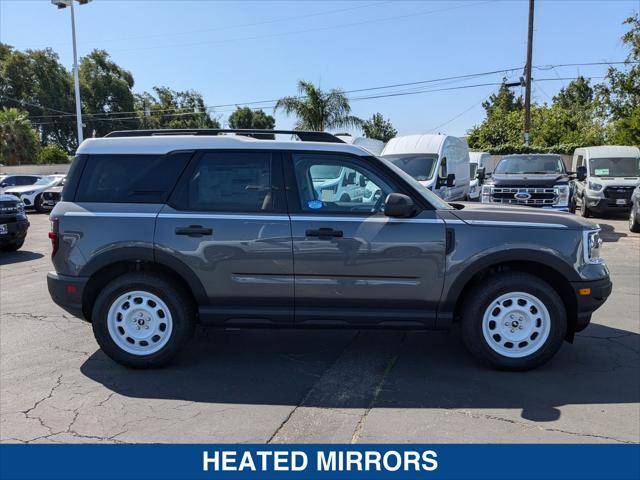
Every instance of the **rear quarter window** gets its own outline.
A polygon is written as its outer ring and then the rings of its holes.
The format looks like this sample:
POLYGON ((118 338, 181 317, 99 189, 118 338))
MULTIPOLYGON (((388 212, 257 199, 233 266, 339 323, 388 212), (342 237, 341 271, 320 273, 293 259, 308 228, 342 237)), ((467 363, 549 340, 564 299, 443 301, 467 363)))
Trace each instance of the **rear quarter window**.
POLYGON ((76 202, 133 203, 164 203, 173 189, 177 180, 191 157, 192 152, 181 152, 167 155, 89 155, 80 180, 75 198, 76 202))

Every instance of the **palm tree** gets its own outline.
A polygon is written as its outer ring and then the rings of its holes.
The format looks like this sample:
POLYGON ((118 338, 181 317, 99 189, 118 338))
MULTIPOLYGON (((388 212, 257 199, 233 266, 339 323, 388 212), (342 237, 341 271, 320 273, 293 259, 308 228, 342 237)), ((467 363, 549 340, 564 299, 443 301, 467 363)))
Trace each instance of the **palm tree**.
POLYGON ((19 165, 22 163, 34 163, 36 159, 37 154, 40 144, 36 130, 32 126, 28 118, 27 112, 20 111, 15 108, 2 108, 0 111, 0 163, 4 163, 8 165, 19 165))
POLYGON ((297 118, 295 129, 300 130, 323 131, 330 129, 341 128, 361 125, 362 120, 350 114, 351 110, 348 99, 342 90, 335 89, 325 92, 311 83, 300 79, 298 85, 299 96, 290 96, 282 98, 276 102, 275 110, 282 109, 287 115, 294 114, 297 118))

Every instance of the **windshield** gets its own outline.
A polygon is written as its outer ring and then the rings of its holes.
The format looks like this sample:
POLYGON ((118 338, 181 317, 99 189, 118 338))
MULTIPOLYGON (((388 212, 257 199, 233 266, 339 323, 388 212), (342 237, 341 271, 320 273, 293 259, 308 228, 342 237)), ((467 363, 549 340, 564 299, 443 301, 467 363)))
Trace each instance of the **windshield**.
POLYGON ((311 174, 314 181, 321 180, 325 180, 339 178, 342 167, 337 165, 313 165, 310 169, 311 174))
POLYGON ((434 173, 438 157, 436 154, 399 154, 397 155, 385 155, 383 158, 392 163, 418 181, 425 181, 431 179, 434 173))
POLYGON ((636 177, 640 176, 640 158, 626 157, 620 157, 618 158, 593 158, 589 160, 590 175, 600 177, 636 177))
POLYGON ((561 157, 553 155, 511 155, 500 160, 494 171, 495 174, 560 174, 564 173, 564 165, 561 157))
POLYGON ((48 185, 53 183, 58 179, 54 177, 43 177, 41 178, 32 185, 48 185))
POLYGON ((410 185, 413 189, 437 209, 453 209, 453 207, 435 194, 426 187, 421 184, 415 179, 393 163, 386 157, 377 157, 379 158, 410 185))
POLYGON ((475 179, 478 167, 478 164, 474 163, 470 163, 470 178, 471 180, 475 179))

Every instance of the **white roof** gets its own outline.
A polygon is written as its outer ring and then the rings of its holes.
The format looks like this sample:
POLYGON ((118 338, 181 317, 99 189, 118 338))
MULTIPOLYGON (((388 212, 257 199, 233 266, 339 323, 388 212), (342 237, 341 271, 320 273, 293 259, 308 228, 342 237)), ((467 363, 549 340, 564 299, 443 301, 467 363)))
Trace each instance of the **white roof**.
POLYGON ((346 143, 359 146, 367 150, 375 155, 380 155, 385 145, 385 143, 380 140, 363 137, 354 137, 350 135, 335 135, 346 143))
POLYGON ((388 142, 382 152, 382 155, 417 153, 439 153, 441 147, 447 137, 446 135, 434 134, 421 134, 417 135, 410 135, 395 137, 388 142))
POLYGON ((469 153, 470 163, 479 163, 483 156, 490 156, 491 155, 487 152, 482 152, 470 151, 469 153))
POLYGON ((583 150, 589 151, 589 158, 604 158, 627 157, 640 157, 640 150, 638 147, 628 146, 596 146, 594 147, 587 147, 583 150))
POLYGON ((164 154, 178 150, 213 149, 227 149, 300 150, 338 152, 348 153, 361 156, 371 154, 366 150, 357 146, 341 143, 309 142, 295 141, 261 140, 239 135, 198 136, 192 135, 156 135, 158 136, 90 138, 84 141, 77 150, 77 154, 164 154))

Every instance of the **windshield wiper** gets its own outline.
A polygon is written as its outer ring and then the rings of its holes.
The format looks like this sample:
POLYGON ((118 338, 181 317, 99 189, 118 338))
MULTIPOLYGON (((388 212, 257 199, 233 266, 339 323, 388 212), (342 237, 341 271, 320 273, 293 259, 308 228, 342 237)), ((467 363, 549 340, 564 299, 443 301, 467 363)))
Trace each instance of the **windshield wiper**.
POLYGON ((523 172, 523 174, 551 174, 558 173, 560 172, 544 171, 533 171, 531 172, 523 172))

